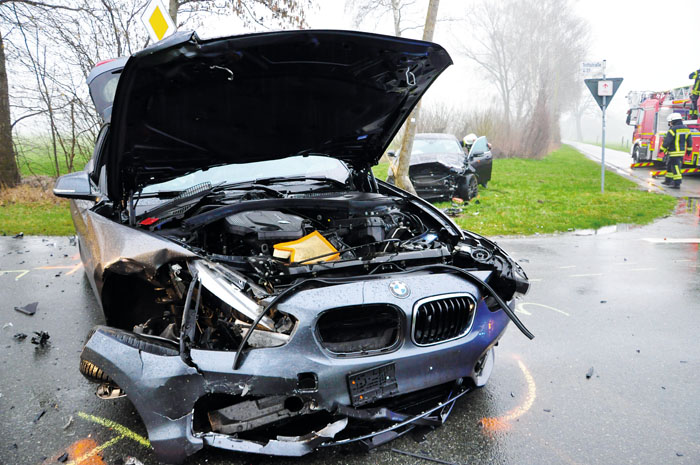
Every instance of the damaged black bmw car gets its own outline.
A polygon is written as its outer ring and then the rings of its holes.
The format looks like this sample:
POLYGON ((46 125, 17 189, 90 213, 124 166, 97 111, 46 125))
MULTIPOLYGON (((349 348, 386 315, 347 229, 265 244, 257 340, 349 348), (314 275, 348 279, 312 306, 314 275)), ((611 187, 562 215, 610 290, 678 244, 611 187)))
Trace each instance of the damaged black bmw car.
POLYGON ((104 313, 106 324, 92 330, 80 356, 81 373, 100 384, 99 391, 106 398, 127 394, 143 420, 155 453, 162 462, 178 463, 205 446, 280 456, 300 456, 321 447, 353 443, 376 446, 419 426, 438 426, 446 420, 457 398, 488 381, 494 362, 494 348, 511 320, 528 338, 532 336, 513 313, 515 297, 528 291, 529 282, 521 267, 492 241, 461 229, 428 202, 374 178, 371 170, 427 88, 452 61, 446 51, 435 43, 346 31, 292 31, 201 40, 193 33, 178 33, 126 59, 99 65, 89 77, 92 98, 106 121, 86 170, 59 178, 54 193, 69 200, 86 274, 104 313))

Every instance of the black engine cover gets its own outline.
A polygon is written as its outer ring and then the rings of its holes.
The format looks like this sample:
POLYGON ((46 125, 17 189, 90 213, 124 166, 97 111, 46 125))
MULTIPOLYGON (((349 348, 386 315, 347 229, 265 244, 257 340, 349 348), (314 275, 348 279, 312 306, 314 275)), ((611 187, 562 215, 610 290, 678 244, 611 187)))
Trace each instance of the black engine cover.
POLYGON ((225 227, 226 231, 232 234, 245 236, 252 234, 256 235, 258 240, 263 241, 287 241, 299 239, 305 235, 304 222, 303 218, 278 211, 246 211, 229 216, 225 218, 225 227))

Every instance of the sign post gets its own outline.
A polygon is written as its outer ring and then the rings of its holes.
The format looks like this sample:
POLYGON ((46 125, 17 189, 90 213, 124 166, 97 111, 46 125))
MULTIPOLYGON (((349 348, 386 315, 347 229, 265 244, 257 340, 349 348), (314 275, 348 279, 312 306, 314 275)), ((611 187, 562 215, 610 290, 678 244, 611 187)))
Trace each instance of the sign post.
MULTIPOLYGON (((605 74, 606 60, 602 60, 602 78, 592 78, 583 80, 586 84, 602 111, 602 139, 601 162, 601 193, 604 193, 605 165, 605 147, 606 125, 606 109, 624 78, 606 78, 605 74)), ((582 72, 586 72, 587 69, 594 69, 598 67, 587 66, 591 63, 582 63, 582 72)))

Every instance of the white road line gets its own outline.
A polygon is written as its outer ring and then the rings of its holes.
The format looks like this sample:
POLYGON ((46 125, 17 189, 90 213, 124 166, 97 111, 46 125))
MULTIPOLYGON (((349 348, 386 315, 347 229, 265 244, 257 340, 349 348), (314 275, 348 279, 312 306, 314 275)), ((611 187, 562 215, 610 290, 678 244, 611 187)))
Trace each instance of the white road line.
POLYGON ((641 240, 643 240, 652 243, 700 243, 700 238, 645 238, 641 240))
POLYGON ((516 305, 516 311, 526 315, 532 315, 532 313, 524 308, 527 306, 535 306, 551 310, 557 312, 566 316, 570 316, 570 314, 554 307, 543 304, 536 303, 532 302, 521 302, 516 305))
POLYGON ((593 273, 589 274, 579 274, 569 275, 569 277, 587 277, 598 276, 602 276, 602 273, 593 273))
POLYGON ((557 267, 560 269, 569 269, 577 267, 574 265, 570 265, 568 266, 563 266, 557 267))

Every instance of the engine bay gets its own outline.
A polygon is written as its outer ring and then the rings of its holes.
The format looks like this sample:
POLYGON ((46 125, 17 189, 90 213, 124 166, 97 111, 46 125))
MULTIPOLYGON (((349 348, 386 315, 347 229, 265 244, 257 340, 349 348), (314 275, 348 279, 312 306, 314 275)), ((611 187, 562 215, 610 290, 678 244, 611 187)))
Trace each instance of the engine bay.
MULTIPOLYGON (((496 245, 478 235, 457 231, 453 224, 432 214, 417 200, 389 193, 318 189, 280 195, 270 189, 217 189, 202 184, 141 214, 135 226, 178 243, 202 258, 193 262, 174 263, 160 269, 156 281, 155 305, 124 329, 201 349, 237 351, 244 345, 255 347, 274 347, 286 344, 296 324, 295 318, 275 309, 274 302, 296 287, 312 281, 367 279, 393 273, 406 273, 440 267, 456 270, 491 270, 490 284, 503 300, 510 300, 516 292, 527 292, 527 279, 520 267, 496 245)), ((358 353, 373 348, 379 341, 369 340, 353 349, 358 353)), ((495 309, 500 307, 497 296, 487 299, 487 304, 495 309)))

